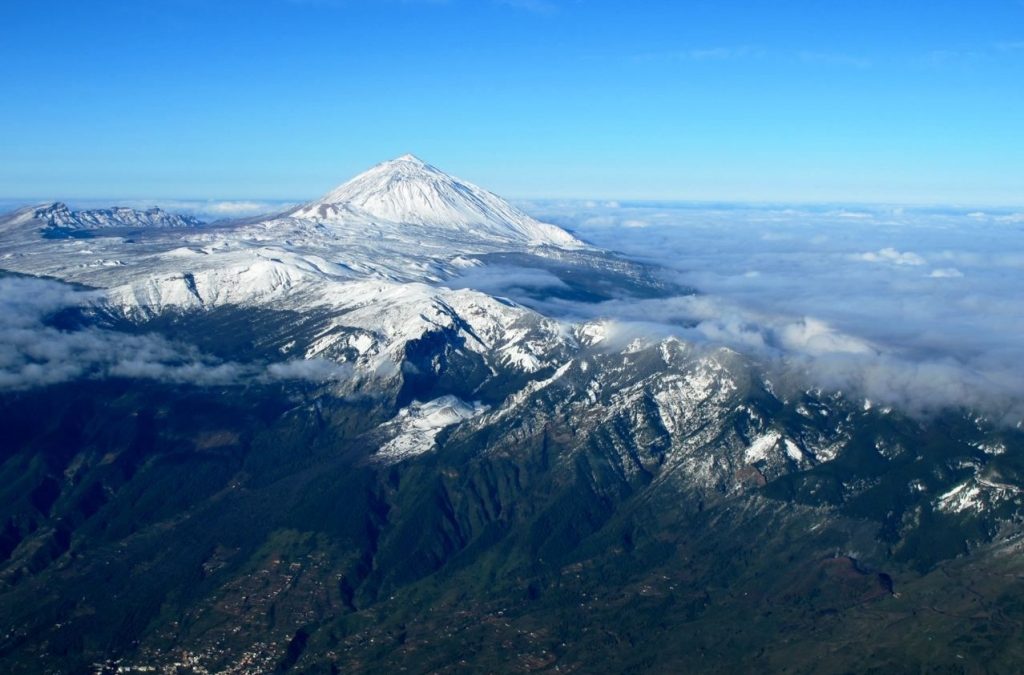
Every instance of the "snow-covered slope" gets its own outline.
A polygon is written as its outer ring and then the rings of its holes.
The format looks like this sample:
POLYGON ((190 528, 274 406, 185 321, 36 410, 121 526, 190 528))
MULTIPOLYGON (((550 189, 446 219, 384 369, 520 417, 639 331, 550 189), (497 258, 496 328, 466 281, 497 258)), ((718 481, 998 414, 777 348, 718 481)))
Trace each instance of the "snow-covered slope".
POLYGON ((191 216, 169 213, 156 207, 142 211, 125 207, 114 207, 106 209, 71 211, 65 203, 57 202, 46 207, 35 209, 34 217, 45 222, 49 227, 88 230, 94 229, 123 227, 172 228, 194 227, 203 224, 191 216))
POLYGON ((204 225, 192 218, 153 209, 145 211, 117 208, 73 212, 61 203, 24 209, 0 219, 0 265, 9 270, 44 275, 104 288, 120 287, 149 288, 146 292, 131 294, 144 311, 150 300, 157 311, 176 296, 193 306, 193 292, 160 293, 170 279, 192 279, 218 286, 199 289, 204 305, 263 301, 271 290, 304 289, 305 285, 296 279, 330 281, 372 278, 400 282, 441 283, 475 262, 473 256, 504 252, 556 255, 560 249, 579 250, 586 247, 564 230, 534 220, 495 195, 450 176, 408 155, 382 164, 343 185, 324 198, 284 214, 204 225), (125 237, 127 229, 144 230, 125 237), (80 237, 77 230, 87 230, 87 238, 80 237), (268 274, 254 280, 262 268, 268 274))
POLYGON ((537 221, 494 194, 467 182, 449 175, 411 155, 404 156, 382 163, 359 175, 328 193, 318 200, 302 206, 289 214, 293 217, 320 220, 344 220, 363 215, 372 220, 422 226, 454 232, 470 239, 483 239, 505 241, 534 246, 545 245, 576 248, 581 243, 561 228, 537 221))
MULTIPOLYGON (((570 342, 557 323, 525 308, 477 291, 448 289, 444 282, 468 267, 482 264, 481 256, 505 252, 558 259, 563 247, 581 256, 583 245, 565 231, 536 221, 489 192, 454 178, 410 156, 381 164, 318 201, 289 213, 207 225, 155 209, 146 211, 117 208, 74 212, 61 203, 24 209, 0 220, 0 267, 12 271, 49 276, 102 290, 92 296, 104 311, 141 323, 163 314, 212 314, 219 308, 254 308, 268 315, 301 317, 308 325, 276 328, 265 343, 282 354, 351 363, 358 374, 397 374, 421 340, 436 340, 447 358, 490 373, 511 372, 525 376, 554 366, 570 342)), ((417 368, 422 372, 435 371, 434 354, 417 368)))
POLYGON ((393 436, 389 440, 382 444, 378 452, 378 459, 384 462, 390 463, 428 452, 435 447, 435 440, 440 432, 445 428, 465 422, 486 412, 487 407, 478 402, 470 404, 452 395, 447 395, 425 403, 417 402, 399 411, 396 417, 382 427, 381 433, 393 436))

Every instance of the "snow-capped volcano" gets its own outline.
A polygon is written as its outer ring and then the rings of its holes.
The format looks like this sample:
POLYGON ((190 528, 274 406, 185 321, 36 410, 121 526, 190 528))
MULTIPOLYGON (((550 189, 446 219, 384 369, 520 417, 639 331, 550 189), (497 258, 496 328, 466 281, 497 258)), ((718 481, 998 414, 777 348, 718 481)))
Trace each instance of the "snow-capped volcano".
POLYGON ((333 221, 345 221, 361 216, 369 220, 414 225, 464 234, 472 238, 506 241, 530 245, 550 245, 562 247, 576 247, 581 243, 561 228, 537 221, 494 194, 470 183, 449 175, 412 155, 405 155, 380 164, 346 182, 315 201, 304 205, 289 214, 293 218, 333 221))
POLYGON ((107 290, 109 301, 129 315, 151 316, 171 308, 187 310, 225 305, 262 305, 280 303, 291 308, 345 295, 348 285, 369 279, 398 283, 441 283, 480 263, 484 255, 511 254, 558 258, 567 248, 586 257, 589 247, 559 227, 539 222, 488 191, 448 175, 409 154, 373 167, 319 199, 285 213, 209 224, 155 209, 141 212, 118 208, 73 212, 61 203, 25 208, 0 219, 2 268, 30 274, 42 274, 107 290))

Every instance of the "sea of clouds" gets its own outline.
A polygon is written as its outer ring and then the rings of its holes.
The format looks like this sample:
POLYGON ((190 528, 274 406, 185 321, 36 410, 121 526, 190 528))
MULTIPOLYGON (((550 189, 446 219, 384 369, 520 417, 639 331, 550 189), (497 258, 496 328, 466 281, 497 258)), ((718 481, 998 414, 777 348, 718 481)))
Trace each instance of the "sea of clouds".
MULTIPOLYGON (((622 299, 591 305, 550 301, 543 309, 570 317, 603 317, 700 342, 733 347, 764 359, 779 374, 796 377, 808 386, 850 391, 875 401, 922 413, 963 405, 1016 425, 1024 416, 1024 212, 1012 210, 940 209, 901 207, 796 207, 665 204, 622 204, 614 202, 543 202, 524 205, 535 217, 567 227, 588 242, 664 268, 674 281, 698 289, 698 294, 650 300, 622 299)), ((543 285, 542 275, 508 275, 519 284, 543 285)))

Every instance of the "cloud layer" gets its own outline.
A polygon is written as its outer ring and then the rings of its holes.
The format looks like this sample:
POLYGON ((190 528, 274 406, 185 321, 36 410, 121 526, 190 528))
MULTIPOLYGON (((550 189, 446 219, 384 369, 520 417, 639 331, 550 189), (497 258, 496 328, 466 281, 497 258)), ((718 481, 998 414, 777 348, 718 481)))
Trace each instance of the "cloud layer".
POLYGON ((217 386, 290 380, 324 382, 345 379, 352 373, 349 366, 319 359, 291 361, 271 364, 224 362, 203 354, 191 346, 173 342, 154 334, 131 334, 91 327, 64 331, 48 320, 60 310, 85 304, 92 298, 93 294, 56 281, 21 277, 0 277, 0 390, 19 389, 54 384, 82 378, 117 377, 140 378, 204 386, 217 386))
POLYGON ((1024 218, 1018 212, 893 208, 783 207, 742 208, 725 206, 596 204, 591 203, 534 203, 527 206, 535 216, 567 226, 595 244, 665 267, 676 281, 699 289, 702 295, 643 301, 612 301, 593 306, 551 301, 543 309, 572 317, 606 317, 625 322, 643 322, 649 330, 675 334, 691 340, 734 347, 764 358, 784 377, 799 375, 804 385, 849 390, 874 400, 921 412, 962 405, 977 408, 1014 424, 1024 416, 1024 235, 1024 218))

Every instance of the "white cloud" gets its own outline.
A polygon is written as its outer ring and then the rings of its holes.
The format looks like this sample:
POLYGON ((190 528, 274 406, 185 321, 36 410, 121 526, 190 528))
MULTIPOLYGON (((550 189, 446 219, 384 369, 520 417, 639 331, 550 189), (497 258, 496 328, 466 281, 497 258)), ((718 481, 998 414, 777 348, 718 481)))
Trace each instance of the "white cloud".
POLYGON ((216 201, 198 205, 196 209, 206 213, 233 216, 253 215, 273 211, 276 207, 275 203, 255 201, 216 201))
POLYGON ((452 288, 470 288, 500 295, 508 294, 518 290, 527 292, 548 289, 564 289, 568 287, 564 282, 552 273, 542 269, 507 265, 487 265, 468 269, 462 276, 445 283, 452 288))
POLYGON ((843 334, 835 330, 823 321, 807 317, 799 321, 783 326, 779 332, 780 341, 783 348, 791 351, 814 355, 838 353, 851 354, 867 354, 873 351, 867 343, 854 337, 843 334))
POLYGON ((856 255, 855 258, 863 261, 875 263, 883 263, 896 265, 919 266, 927 264, 925 259, 913 252, 901 252, 891 247, 887 247, 874 252, 867 252, 856 255))
POLYGON ((702 295, 652 300, 619 300, 593 305, 548 300, 542 309, 571 318, 612 317, 619 321, 661 326, 654 334, 670 333, 694 342, 729 346, 763 359, 784 378, 791 376, 805 384, 860 392, 874 400, 920 412, 945 405, 974 405, 996 416, 1024 414, 1024 298, 1014 281, 1024 266, 1024 228, 1012 227, 1019 211, 986 207, 986 221, 1012 226, 980 228, 973 209, 771 206, 629 205, 613 210, 563 203, 534 205, 533 215, 575 228, 577 234, 594 243, 664 267, 676 282, 699 289, 702 295), (640 229, 625 227, 628 220, 644 220, 650 226, 640 229))
POLYGON ((588 227, 605 227, 617 225, 621 222, 615 216, 608 215, 606 216, 593 216, 586 219, 581 224, 588 227))
POLYGON ((267 373, 270 378, 281 380, 304 380, 314 382, 322 382, 344 380, 352 376, 354 370, 350 364, 342 364, 319 358, 312 359, 299 359, 278 363, 272 363, 267 368, 267 373))
POLYGON ((122 377, 152 379, 166 382, 204 386, 219 386, 275 380, 299 380, 321 382, 343 379, 351 373, 348 366, 317 360, 266 364, 225 362, 203 354, 193 346, 168 340, 156 334, 132 334, 92 327, 64 330, 50 324, 49 317, 61 310, 87 304, 96 297, 96 293, 76 290, 70 286, 56 281, 21 277, 0 277, 0 389, 20 389, 55 384, 82 378, 122 377))

